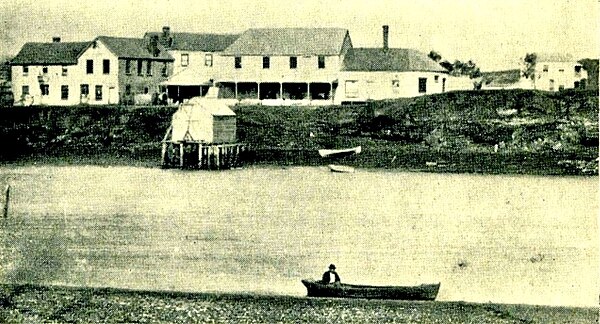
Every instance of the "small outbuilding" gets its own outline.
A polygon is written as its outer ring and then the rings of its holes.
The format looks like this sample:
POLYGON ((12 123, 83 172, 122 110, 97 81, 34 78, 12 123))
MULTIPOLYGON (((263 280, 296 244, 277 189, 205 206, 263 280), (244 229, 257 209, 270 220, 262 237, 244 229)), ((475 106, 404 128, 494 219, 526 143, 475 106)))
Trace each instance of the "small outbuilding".
POLYGON ((173 115, 171 124, 163 140, 162 165, 166 167, 196 168, 205 169, 219 169, 237 167, 240 163, 240 154, 244 149, 241 144, 236 143, 236 114, 224 103, 216 99, 211 99, 196 97, 180 105, 178 110, 173 115))

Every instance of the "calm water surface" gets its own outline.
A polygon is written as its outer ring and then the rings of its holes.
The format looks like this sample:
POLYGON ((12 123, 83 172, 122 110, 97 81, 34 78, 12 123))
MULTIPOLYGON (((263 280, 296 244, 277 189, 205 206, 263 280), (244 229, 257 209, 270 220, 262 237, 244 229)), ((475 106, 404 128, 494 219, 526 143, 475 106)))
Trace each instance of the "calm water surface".
POLYGON ((5 275, 18 266, 9 255, 22 252, 36 236, 53 237, 59 243, 43 250, 64 259, 57 275, 47 281, 64 284, 195 291, 251 292, 302 295, 306 292, 299 279, 320 276, 329 263, 336 263, 343 282, 394 285, 442 282, 439 300, 597 306, 599 281, 598 224, 598 178, 436 174, 357 170, 354 174, 333 174, 323 167, 253 168, 222 172, 166 170, 128 167, 44 166, 0 167, 0 185, 11 184, 11 219, 3 231, 21 232, 20 247, 4 247, 2 271, 5 275))

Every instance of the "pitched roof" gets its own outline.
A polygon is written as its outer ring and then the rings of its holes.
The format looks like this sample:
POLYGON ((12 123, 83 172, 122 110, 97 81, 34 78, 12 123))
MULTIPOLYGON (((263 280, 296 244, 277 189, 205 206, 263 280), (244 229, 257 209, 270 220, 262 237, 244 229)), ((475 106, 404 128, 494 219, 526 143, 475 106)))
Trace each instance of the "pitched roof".
POLYGON ((486 72, 482 72, 482 80, 485 85, 490 86, 500 86, 513 84, 519 82, 521 78, 522 72, 518 69, 513 69, 511 70, 498 71, 486 72))
POLYGON ((120 58, 143 59, 150 59, 168 61, 175 60, 166 51, 162 46, 158 45, 160 50, 158 56, 154 56, 152 52, 149 50, 148 41, 142 38, 130 38, 118 37, 100 36, 95 39, 100 41, 106 45, 111 52, 120 58))
POLYGON ((555 53, 536 53, 537 57, 537 62, 574 62, 576 61, 571 54, 555 53))
POLYGON ((394 71, 398 72, 415 71, 444 72, 449 72, 425 54, 413 49, 390 48, 386 49, 380 48, 354 48, 349 50, 345 57, 343 64, 343 70, 348 71, 394 71))
POLYGON ((188 33, 168 33, 172 41, 169 44, 169 39, 161 32, 150 32, 145 34, 145 38, 150 38, 153 36, 159 36, 159 41, 165 48, 174 50, 189 51, 217 52, 222 51, 233 43, 240 35, 236 34, 210 34, 188 33))
POLYGON ((69 65, 76 64, 79 57, 83 52, 92 42, 54 42, 52 43, 27 43, 23 46, 18 54, 11 60, 11 64, 16 65, 69 65))
POLYGON ((258 29, 249 29, 243 33, 235 42, 223 52, 227 55, 338 55, 341 53, 345 38, 349 33, 347 29, 339 28, 262 28, 258 29))

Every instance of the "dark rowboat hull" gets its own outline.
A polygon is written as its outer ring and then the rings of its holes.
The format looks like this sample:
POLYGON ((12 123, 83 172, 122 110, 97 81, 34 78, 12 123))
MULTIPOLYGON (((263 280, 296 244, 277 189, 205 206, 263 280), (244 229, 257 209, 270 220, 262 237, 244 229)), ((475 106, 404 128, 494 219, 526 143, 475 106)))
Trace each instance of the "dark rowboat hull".
POLYGON ((309 297, 328 297, 351 298, 382 299, 407 300, 434 300, 437 296, 440 287, 440 283, 434 284, 424 284, 417 286, 374 286, 346 284, 323 284, 319 281, 309 280, 301 280, 307 289, 309 297))

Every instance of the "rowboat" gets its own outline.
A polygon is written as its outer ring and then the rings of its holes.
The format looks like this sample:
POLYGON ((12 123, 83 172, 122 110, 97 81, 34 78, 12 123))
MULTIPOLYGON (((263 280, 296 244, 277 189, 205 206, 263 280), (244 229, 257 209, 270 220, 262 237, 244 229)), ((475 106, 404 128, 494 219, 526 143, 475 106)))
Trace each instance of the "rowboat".
POLYGON ((348 166, 336 165, 330 164, 328 166, 331 172, 346 173, 352 173, 356 170, 352 167, 348 166))
POLYGON ((376 286, 348 284, 324 284, 320 281, 305 279, 301 282, 306 286, 309 297, 327 297, 350 298, 383 299, 406 300, 427 300, 431 301, 436 299, 440 287, 440 283, 434 284, 424 284, 417 286, 376 286))
POLYGON ((322 157, 331 157, 335 156, 335 157, 348 155, 357 154, 361 152, 361 146, 356 146, 358 147, 343 149, 322 149, 318 150, 319 155, 322 157))

